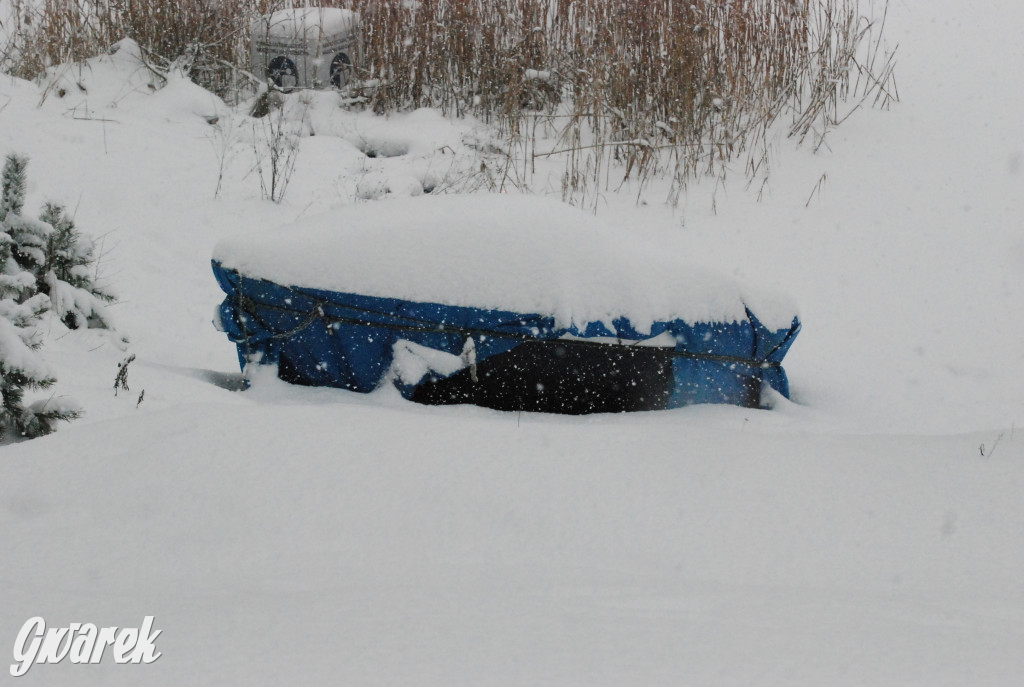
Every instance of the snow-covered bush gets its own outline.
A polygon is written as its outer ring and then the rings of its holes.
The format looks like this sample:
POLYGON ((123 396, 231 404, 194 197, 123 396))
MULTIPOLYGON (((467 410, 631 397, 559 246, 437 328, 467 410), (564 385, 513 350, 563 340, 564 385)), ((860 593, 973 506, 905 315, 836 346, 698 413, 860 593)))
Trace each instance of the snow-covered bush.
POLYGON ((96 284, 94 275, 95 253, 93 243, 79 233, 62 207, 52 204, 46 204, 38 220, 23 216, 27 159, 13 154, 7 157, 0 179, 0 398, 0 437, 10 434, 27 437, 34 437, 53 432, 57 420, 71 420, 82 412, 75 401, 53 397, 25 405, 25 391, 50 388, 57 379, 39 354, 41 339, 37 326, 42 316, 50 310, 71 329, 88 326, 111 328, 103 312, 103 303, 114 299, 113 294, 96 284))
POLYGON ((103 304, 114 300, 115 294, 95 282, 95 246, 92 240, 77 231, 73 221, 62 206, 46 203, 39 220, 53 228, 48 237, 44 252, 44 260, 37 275, 37 288, 50 296, 52 308, 70 330, 85 327, 113 328, 105 312, 103 304))

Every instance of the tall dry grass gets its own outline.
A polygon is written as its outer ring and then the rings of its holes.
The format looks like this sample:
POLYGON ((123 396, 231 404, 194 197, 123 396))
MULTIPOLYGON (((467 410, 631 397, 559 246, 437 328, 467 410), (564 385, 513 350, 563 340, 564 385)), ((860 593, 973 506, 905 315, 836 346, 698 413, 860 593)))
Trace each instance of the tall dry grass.
POLYGON ((675 203, 688 181, 707 174, 723 178, 738 165, 751 180, 768 175, 772 135, 781 119, 790 135, 820 145, 828 132, 864 103, 885 104, 896 98, 893 52, 883 50, 886 0, 597 0, 353 0, 345 5, 363 13, 367 58, 362 77, 380 84, 371 101, 378 111, 431 106, 456 115, 468 113, 496 123, 508 142, 509 160, 504 178, 526 185, 538 155, 564 158, 563 194, 568 198, 591 196, 632 179, 639 194, 650 179, 670 174, 673 184, 669 199, 675 203), (539 152, 535 144, 538 127, 559 143, 539 152))
POLYGON ((253 17, 284 5, 280 0, 88 0, 12 0, 13 11, 2 26, 7 42, 0 52, 0 69, 19 77, 31 80, 53 65, 79 61, 98 54, 120 39, 130 37, 139 43, 147 57, 159 68, 167 69, 175 62, 201 84, 224 95, 232 83, 223 78, 234 67, 247 69, 249 22, 253 17))
MULTIPOLYGON (((722 178, 738 165, 751 180, 768 174, 771 135, 782 121, 790 135, 819 145, 829 131, 864 103, 883 105, 896 98, 892 53, 882 49, 886 0, 325 0, 319 4, 354 9, 363 17, 365 58, 353 83, 379 113, 429 106, 457 116, 471 114, 495 124, 509 145, 505 180, 526 185, 538 156, 564 158, 563 191, 567 197, 590 196, 629 180, 641 187, 654 177, 671 175, 673 202, 690 179, 709 174, 722 178), (538 132, 558 143, 538 151, 538 132)), ((126 35, 136 40, 157 64, 183 63, 200 84, 228 98, 238 82, 224 76, 225 70, 248 69, 248 25, 253 16, 289 5, 286 0, 33 0, 13 0, 18 11, 5 32, 14 38, 6 51, 3 69, 30 78, 50 64, 82 59, 126 35)))

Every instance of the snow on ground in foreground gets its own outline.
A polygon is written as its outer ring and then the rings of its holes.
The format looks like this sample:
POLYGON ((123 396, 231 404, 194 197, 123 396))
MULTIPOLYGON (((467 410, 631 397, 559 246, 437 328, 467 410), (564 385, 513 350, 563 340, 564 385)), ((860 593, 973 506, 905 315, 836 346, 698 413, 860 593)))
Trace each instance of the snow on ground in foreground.
POLYGON ((294 684, 609 684, 1004 685, 1023 672, 1019 543, 1022 444, 1007 437, 988 460, 976 455, 985 434, 944 437, 851 437, 783 431, 787 419, 738 409, 697 408, 690 412, 591 418, 518 417, 471 408, 425 408, 378 396, 368 400, 336 391, 281 388, 274 380, 264 380, 240 403, 205 402, 140 414, 134 422, 95 423, 45 439, 49 451, 29 443, 7 448, 3 634, 11 639, 23 620, 39 613, 54 624, 85 620, 126 626, 154 613, 163 657, 150 667, 35 666, 25 684, 294 684), (73 436, 78 450, 60 456, 73 436))
MULTIPOLYGON (((1024 68, 1015 31, 1024 10, 1012 3, 967 14, 951 1, 891 6, 891 40, 900 42, 900 104, 887 113, 859 112, 816 154, 779 143, 767 198, 758 205, 738 182, 716 192, 717 215, 710 211, 713 183, 696 187, 677 211, 662 207, 655 187, 642 208, 630 192, 603 195, 600 218, 712 270, 788 293, 798 302, 805 327, 785 362, 796 400, 769 411, 704 406, 659 413, 568 418, 410 405, 386 392, 365 397, 333 390, 294 388, 260 376, 248 392, 237 393, 235 350, 209 323, 221 295, 208 266, 215 243, 240 231, 270 229, 338 207, 435 188, 468 188, 487 133, 474 121, 447 123, 429 111, 385 119, 345 113, 311 97, 295 174, 283 204, 261 201, 249 121, 181 79, 154 93, 145 74, 118 56, 62 73, 64 92, 0 78, 0 148, 30 155, 28 211, 49 199, 65 202, 105 250, 102 270, 123 297, 114 314, 132 340, 131 393, 110 393, 122 352, 111 338, 51 326, 44 354, 59 375, 57 391, 78 397, 89 414, 49 438, 0 447, 0 651, 8 655, 22 623, 40 614, 54 627, 79 622, 133 627, 155 614, 161 660, 149 666, 36 666, 17 684, 744 685, 1012 685, 1024 682, 1024 487, 1024 351, 1020 347, 1024 267, 1021 98, 1005 79, 1024 68)), ((550 190, 562 169, 538 168, 537 189, 550 190)))

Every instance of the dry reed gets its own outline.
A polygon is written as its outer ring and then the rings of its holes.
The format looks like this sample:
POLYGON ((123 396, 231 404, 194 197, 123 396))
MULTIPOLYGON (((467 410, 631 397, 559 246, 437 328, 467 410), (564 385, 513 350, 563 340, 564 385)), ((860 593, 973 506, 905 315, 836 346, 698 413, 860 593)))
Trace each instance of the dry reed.
MULTIPOLYGON (((378 113, 431 106, 454 116, 473 115, 496 125, 508 144, 507 178, 525 186, 538 155, 564 157, 563 195, 575 200, 632 179, 641 187, 655 176, 671 175, 673 202, 691 178, 708 174, 722 178, 737 160, 745 160, 745 174, 752 179, 767 174, 771 133, 781 119, 790 135, 820 144, 829 130, 863 104, 884 105, 896 98, 892 53, 883 51, 884 0, 821 0, 327 0, 319 4, 353 8, 363 17, 365 57, 353 85, 378 113), (549 150, 536 150, 538 127, 556 142, 549 150)), ((198 82, 226 97, 238 83, 223 77, 224 69, 248 69, 248 24, 255 15, 287 5, 284 0, 46 0, 30 11, 24 0, 18 0, 3 68, 22 77, 33 77, 48 65, 85 58, 124 36, 134 38, 159 65, 183 64, 198 82)))

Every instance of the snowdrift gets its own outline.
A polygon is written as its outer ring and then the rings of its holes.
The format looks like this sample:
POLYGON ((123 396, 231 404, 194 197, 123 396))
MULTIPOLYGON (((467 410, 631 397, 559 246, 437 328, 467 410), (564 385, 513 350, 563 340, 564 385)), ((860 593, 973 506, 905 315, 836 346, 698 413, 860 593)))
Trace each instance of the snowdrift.
POLYGON ((672 408, 695 403, 727 403, 757 408, 765 385, 788 397, 788 383, 781 362, 801 327, 793 306, 781 297, 750 293, 730 279, 659 253, 622 231, 561 203, 537 197, 477 195, 410 198, 348 207, 258 236, 248 235, 221 242, 214 251, 213 270, 227 296, 218 310, 218 325, 237 346, 241 368, 253 363, 277 365, 280 378, 296 384, 332 386, 366 393, 392 382, 408 400, 432 404, 471 403, 499 409, 579 414, 672 408))

